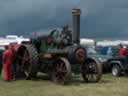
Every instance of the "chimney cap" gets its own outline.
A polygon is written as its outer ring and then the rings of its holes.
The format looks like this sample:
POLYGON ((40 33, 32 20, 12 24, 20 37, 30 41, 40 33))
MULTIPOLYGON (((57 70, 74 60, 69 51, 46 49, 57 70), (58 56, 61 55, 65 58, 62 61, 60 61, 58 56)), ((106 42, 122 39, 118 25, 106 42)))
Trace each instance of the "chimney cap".
POLYGON ((73 8, 75 9, 72 9, 72 14, 75 15, 80 15, 81 14, 81 10, 77 8, 73 8))

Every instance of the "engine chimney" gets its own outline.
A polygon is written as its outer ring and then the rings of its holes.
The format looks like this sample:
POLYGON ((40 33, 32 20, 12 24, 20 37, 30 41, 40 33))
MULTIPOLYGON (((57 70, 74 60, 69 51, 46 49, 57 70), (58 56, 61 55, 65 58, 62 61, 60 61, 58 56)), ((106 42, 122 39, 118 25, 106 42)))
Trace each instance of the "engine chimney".
POLYGON ((81 10, 79 9, 74 9, 72 10, 73 24, 73 31, 72 35, 73 43, 78 45, 80 42, 80 18, 81 10))

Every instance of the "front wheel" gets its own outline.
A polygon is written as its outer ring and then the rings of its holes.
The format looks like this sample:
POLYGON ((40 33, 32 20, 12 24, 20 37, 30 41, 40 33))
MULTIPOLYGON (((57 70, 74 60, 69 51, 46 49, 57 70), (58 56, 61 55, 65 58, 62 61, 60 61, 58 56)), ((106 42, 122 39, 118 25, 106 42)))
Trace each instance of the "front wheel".
POLYGON ((89 82, 97 82, 101 79, 102 73, 102 68, 101 63, 91 60, 89 60, 85 62, 82 66, 82 76, 84 80, 84 81, 89 82))
POLYGON ((121 74, 121 69, 119 65, 114 65, 112 68, 112 75, 116 77, 120 76, 121 74))

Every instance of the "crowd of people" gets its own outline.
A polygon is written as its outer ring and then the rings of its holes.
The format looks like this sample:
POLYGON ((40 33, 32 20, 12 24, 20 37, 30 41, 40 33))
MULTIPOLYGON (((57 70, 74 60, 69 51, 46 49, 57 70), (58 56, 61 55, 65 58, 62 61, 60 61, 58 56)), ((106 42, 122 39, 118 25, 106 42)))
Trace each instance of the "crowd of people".
POLYGON ((126 56, 128 48, 124 45, 123 44, 119 44, 118 48, 113 54, 112 49, 110 46, 107 51, 107 55, 116 56, 126 56))
POLYGON ((2 53, 1 58, 2 60, 0 61, 2 61, 0 65, 0 74, 1 76, 3 70, 3 80, 6 81, 16 80, 16 52, 14 48, 14 45, 12 44, 8 45, 5 45, 5 47, 4 45, 5 49, 2 53))

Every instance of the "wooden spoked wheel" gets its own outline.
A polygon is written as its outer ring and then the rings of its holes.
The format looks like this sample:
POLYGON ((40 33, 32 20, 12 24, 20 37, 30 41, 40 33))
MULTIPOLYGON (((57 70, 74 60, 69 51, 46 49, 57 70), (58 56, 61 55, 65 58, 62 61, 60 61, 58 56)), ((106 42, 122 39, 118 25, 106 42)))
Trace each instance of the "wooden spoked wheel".
POLYGON ((69 80, 71 76, 71 69, 70 64, 66 58, 59 58, 53 62, 53 67, 52 76, 52 80, 57 83, 60 84, 65 84, 68 80, 69 82, 69 80))
POLYGON ((82 66, 82 75, 83 79, 87 82, 97 82, 101 79, 102 73, 102 68, 100 63, 95 61, 86 61, 82 66))

